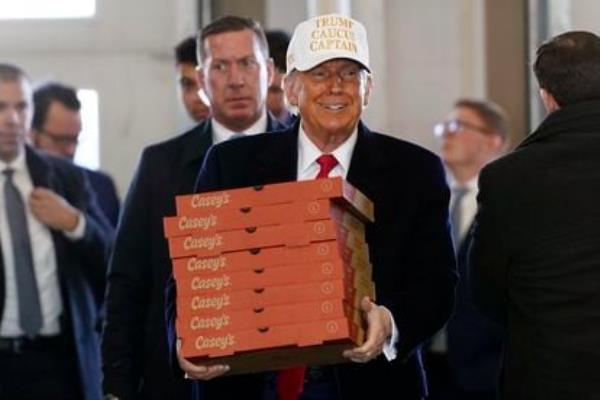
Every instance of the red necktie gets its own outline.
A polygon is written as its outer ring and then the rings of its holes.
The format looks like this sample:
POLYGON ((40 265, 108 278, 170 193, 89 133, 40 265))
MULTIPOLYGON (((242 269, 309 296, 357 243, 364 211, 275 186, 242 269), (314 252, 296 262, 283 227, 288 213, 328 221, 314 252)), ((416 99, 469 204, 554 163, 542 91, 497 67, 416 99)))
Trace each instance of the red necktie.
MULTIPOLYGON (((297 400, 303 390, 305 373, 306 367, 302 366, 293 367, 279 371, 277 382, 277 392, 279 400, 297 400)), ((337 158, 330 154, 323 154, 316 161, 320 166, 320 170, 315 179, 322 179, 327 178, 332 169, 338 164, 337 158)))
POLYGON ((338 164, 337 158, 331 154, 324 154, 319 157, 316 161, 320 166, 319 172, 315 179, 327 178, 332 169, 338 164))

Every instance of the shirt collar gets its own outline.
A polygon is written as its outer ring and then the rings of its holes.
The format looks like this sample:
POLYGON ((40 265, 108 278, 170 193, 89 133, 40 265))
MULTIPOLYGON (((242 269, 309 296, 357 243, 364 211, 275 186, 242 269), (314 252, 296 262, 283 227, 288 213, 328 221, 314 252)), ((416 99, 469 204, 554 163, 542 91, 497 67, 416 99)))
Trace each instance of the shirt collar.
MULTIPOLYGON (((302 123, 299 124, 298 143, 298 150, 299 170, 301 174, 311 167, 322 154, 321 150, 312 142, 303 129, 302 123)), ((342 175, 346 177, 349 169, 353 151, 357 141, 358 133, 358 128, 356 127, 351 135, 337 148, 331 153, 336 159, 339 165, 342 169, 342 175)))
POLYGON ((459 188, 464 188, 468 190, 469 192, 473 191, 477 192, 478 188, 478 175, 475 176, 468 181, 464 184, 459 184, 454 177, 450 171, 448 171, 447 176, 448 181, 448 185, 451 190, 455 190, 459 188))
POLYGON ((26 170, 25 148, 26 147, 22 146, 16 158, 9 163, 7 163, 0 159, 0 171, 3 171, 8 168, 12 169, 16 172, 21 172, 26 170))
POLYGON ((266 132, 267 131, 268 119, 267 114, 266 107, 260 118, 253 124, 242 132, 237 132, 230 129, 226 127, 222 124, 218 122, 215 118, 211 118, 213 140, 213 144, 217 144, 225 141, 230 139, 232 136, 236 134, 253 135, 266 132))

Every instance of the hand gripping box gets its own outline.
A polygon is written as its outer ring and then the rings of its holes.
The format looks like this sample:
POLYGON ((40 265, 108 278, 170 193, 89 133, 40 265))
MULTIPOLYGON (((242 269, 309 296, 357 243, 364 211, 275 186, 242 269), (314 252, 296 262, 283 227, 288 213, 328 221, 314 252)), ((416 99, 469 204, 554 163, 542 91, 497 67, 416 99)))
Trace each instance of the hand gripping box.
POLYGON ((188 312, 194 315, 216 315, 221 312, 229 312, 247 309, 256 309, 264 307, 323 300, 333 298, 342 298, 351 303, 352 307, 359 308, 361 299, 366 296, 375 301, 375 289, 372 284, 367 288, 354 288, 342 279, 317 282, 305 283, 283 286, 272 286, 221 293, 212 293, 203 295, 183 296, 178 298, 177 307, 178 316, 188 312))
POLYGON ((173 272, 176 279, 181 279, 186 276, 193 276, 213 272, 224 272, 228 273, 289 265, 301 262, 308 263, 325 261, 333 259, 340 259, 355 268, 367 268, 366 272, 370 280, 372 267, 369 263, 368 249, 366 244, 358 249, 345 246, 334 240, 329 240, 296 247, 281 246, 266 248, 255 248, 247 250, 228 252, 213 256, 204 257, 194 256, 172 260, 173 272))
MULTIPOLYGON (((167 217, 163 219, 165 238, 211 232, 220 232, 251 227, 258 227, 330 219, 341 221, 345 218, 349 218, 353 215, 337 205, 329 199, 315 200, 280 204, 238 208, 228 207, 216 209, 202 209, 192 215, 179 215, 172 217, 167 217)), ((364 230, 362 222, 357 220, 352 227, 358 230, 364 230)))
POLYGON ((240 209, 247 207, 308 201, 319 199, 331 199, 344 208, 351 210, 358 217, 367 221, 374 221, 373 203, 362 193, 340 177, 335 178, 301 181, 297 181, 213 192, 177 196, 176 201, 177 215, 193 216, 211 209, 232 208, 240 209))
POLYGON ((252 228, 222 232, 217 232, 168 238, 170 257, 175 258, 195 256, 211 256, 230 251, 279 246, 303 246, 313 242, 337 239, 342 244, 351 248, 363 248, 365 243, 364 232, 354 228, 350 218, 347 223, 343 221, 326 220, 252 228))
MULTIPOLYGON (((355 317, 347 318, 326 319, 294 324, 269 326, 230 333, 215 333, 201 334, 181 337, 181 355, 185 358, 190 359, 194 362, 202 363, 212 357, 224 357, 251 351, 255 352, 261 350, 272 350, 289 346, 290 349, 307 346, 322 345, 332 341, 345 344, 347 349, 364 342, 364 329, 353 322, 355 317), (203 361, 202 357, 207 357, 203 361)), ((255 365, 255 370, 260 369, 264 370, 275 369, 274 365, 255 365)), ((290 360, 290 365, 302 363, 301 359, 290 360)), ((220 363, 226 360, 214 360, 220 363)))

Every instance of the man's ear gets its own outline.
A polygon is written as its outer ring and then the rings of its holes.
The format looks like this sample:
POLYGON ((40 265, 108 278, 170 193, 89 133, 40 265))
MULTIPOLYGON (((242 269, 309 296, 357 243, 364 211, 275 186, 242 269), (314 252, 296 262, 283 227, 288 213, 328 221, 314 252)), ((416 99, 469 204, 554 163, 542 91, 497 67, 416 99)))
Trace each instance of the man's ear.
POLYGON ((553 95, 550 92, 543 88, 540 88, 539 91, 542 102, 543 103, 545 108, 548 113, 551 113, 559 109, 560 109, 560 107, 553 95))
POLYGON ((298 85, 297 78, 294 73, 290 74, 286 74, 283 78, 283 88, 286 102, 293 107, 298 107, 298 85))
POLYGON ((363 97, 363 107, 365 108, 368 106, 372 89, 373 89, 373 83, 371 74, 368 74, 364 83, 364 89, 363 87, 364 92, 363 97))
POLYGON ((266 65, 267 67, 267 78, 268 76, 267 84, 269 87, 272 83, 275 75, 275 69, 274 62, 272 58, 269 58, 267 61, 266 65))

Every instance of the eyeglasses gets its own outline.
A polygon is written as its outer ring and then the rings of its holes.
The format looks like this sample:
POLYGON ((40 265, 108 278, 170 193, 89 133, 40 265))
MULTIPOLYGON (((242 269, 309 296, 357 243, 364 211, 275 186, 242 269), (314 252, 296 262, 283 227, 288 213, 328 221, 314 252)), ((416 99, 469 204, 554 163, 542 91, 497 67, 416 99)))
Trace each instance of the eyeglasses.
POLYGON ((461 132, 465 130, 473 130, 485 134, 490 133, 489 129, 472 124, 468 122, 455 119, 441 122, 434 125, 433 132, 436 137, 442 137, 445 133, 456 134, 461 132))
POLYGON ((73 136, 69 134, 59 134, 50 132, 46 130, 38 130, 39 133, 44 135, 51 139, 56 145, 61 146, 77 145, 79 142, 79 138, 77 134, 77 136, 73 136))
POLYGON ((349 65, 336 71, 333 71, 325 67, 316 67, 308 71, 307 73, 311 80, 315 82, 320 83, 328 81, 333 77, 339 77, 340 80, 345 83, 354 83, 358 81, 364 68, 354 65, 349 65))

